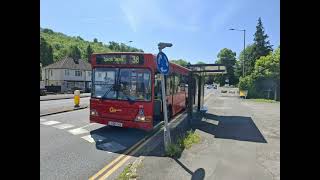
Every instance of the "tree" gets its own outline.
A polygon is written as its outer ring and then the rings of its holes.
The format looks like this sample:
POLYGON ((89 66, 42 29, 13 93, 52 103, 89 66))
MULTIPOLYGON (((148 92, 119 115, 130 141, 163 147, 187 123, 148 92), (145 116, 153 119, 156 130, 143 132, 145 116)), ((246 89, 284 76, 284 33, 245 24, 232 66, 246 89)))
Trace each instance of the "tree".
POLYGON ((99 43, 98 42, 97 38, 94 38, 93 42, 95 43, 99 43))
POLYGON ((91 62, 90 59, 92 52, 93 54, 93 50, 90 45, 90 43, 87 47, 86 52, 86 56, 88 60, 88 62, 91 62))
POLYGON ((41 62, 42 66, 46 66, 53 63, 53 52, 52 48, 43 37, 40 37, 40 64, 41 62))
MULTIPOLYGON (((272 53, 272 47, 270 44, 269 40, 267 40, 268 36, 269 35, 265 34, 263 25, 262 24, 261 18, 259 17, 257 26, 256 27, 256 31, 254 35, 254 43, 253 50, 252 59, 250 62, 250 67, 254 67, 255 63, 255 61, 261 57, 262 56, 267 56, 271 51, 272 53)), ((249 70, 249 73, 252 73, 252 71, 250 72, 249 70)))
POLYGON ((280 48, 278 48, 273 52, 266 56, 262 56, 256 61, 255 65, 254 70, 251 74, 244 77, 240 77, 239 84, 239 88, 242 89, 248 90, 248 97, 251 98, 251 97, 258 98, 266 98, 266 93, 265 95, 266 90, 272 90, 274 93, 274 99, 279 101, 280 97, 278 93, 280 89, 280 48))
POLYGON ((218 60, 215 62, 218 64, 223 64, 226 68, 227 73, 225 74, 220 74, 215 77, 215 82, 219 82, 222 85, 224 85, 226 79, 229 79, 229 84, 233 85, 237 83, 237 78, 236 78, 234 70, 236 62, 236 53, 229 49, 225 48, 224 48, 217 54, 218 60))
POLYGON ((199 61, 195 64, 207 64, 205 62, 199 61))
POLYGON ((188 62, 182 59, 178 59, 180 60, 170 60, 171 62, 182 66, 185 67, 187 67, 188 63, 188 62))
POLYGON ((258 87, 260 86, 261 87, 265 89, 273 89, 274 93, 274 98, 276 101, 277 97, 277 93, 278 89, 280 86, 280 48, 277 48, 273 54, 270 53, 269 55, 260 57, 256 62, 255 66, 254 75, 257 79, 262 80, 258 87))
POLYGON ((79 48, 77 46, 73 45, 71 46, 69 47, 71 48, 69 48, 67 56, 70 57, 75 60, 79 60, 81 57, 81 52, 79 48))
POLYGON ((240 52, 239 59, 236 65, 236 69, 235 70, 237 75, 235 76, 239 77, 242 76, 243 69, 243 65, 244 55, 245 55, 245 74, 248 75, 252 73, 253 72, 256 59, 254 50, 255 48, 255 44, 251 44, 246 46, 245 51, 241 50, 243 51, 240 52))

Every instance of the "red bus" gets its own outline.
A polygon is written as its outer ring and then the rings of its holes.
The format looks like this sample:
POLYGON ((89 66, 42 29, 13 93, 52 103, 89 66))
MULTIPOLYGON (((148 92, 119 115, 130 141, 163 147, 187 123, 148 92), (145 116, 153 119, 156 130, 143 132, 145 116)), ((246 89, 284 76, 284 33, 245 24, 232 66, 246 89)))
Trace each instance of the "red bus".
MULTIPOLYGON (((160 75, 156 63, 156 55, 138 52, 115 52, 111 53, 95 53, 91 55, 92 75, 92 89, 90 103, 90 122, 98 123, 112 126, 116 126, 128 128, 136 128, 148 131, 153 129, 154 125, 163 119, 161 95, 161 86, 160 75)), ((166 89, 166 96, 169 119, 186 108, 187 102, 187 80, 189 69, 170 62, 170 70, 165 79, 166 89)))

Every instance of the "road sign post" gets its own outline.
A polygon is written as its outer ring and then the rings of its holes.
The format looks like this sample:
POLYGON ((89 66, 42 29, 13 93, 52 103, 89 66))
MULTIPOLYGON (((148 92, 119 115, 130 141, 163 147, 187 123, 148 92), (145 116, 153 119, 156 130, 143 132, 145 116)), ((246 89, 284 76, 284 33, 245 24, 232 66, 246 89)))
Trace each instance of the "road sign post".
POLYGON ((157 66, 160 73, 161 81, 162 100, 163 107, 164 127, 164 144, 166 151, 168 147, 168 146, 171 142, 170 130, 168 128, 168 119, 166 98, 165 87, 165 81, 164 76, 168 74, 169 72, 169 62, 167 56, 161 51, 166 47, 170 47, 173 45, 169 43, 160 43, 158 44, 159 52, 157 56, 157 66))

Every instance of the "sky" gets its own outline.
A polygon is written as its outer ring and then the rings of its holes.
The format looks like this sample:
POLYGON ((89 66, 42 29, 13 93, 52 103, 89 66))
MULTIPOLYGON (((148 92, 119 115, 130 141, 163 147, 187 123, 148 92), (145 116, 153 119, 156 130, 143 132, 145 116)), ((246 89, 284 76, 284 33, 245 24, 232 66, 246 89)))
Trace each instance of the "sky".
POLYGON ((217 55, 221 49, 228 48, 235 52, 238 56, 243 49, 243 32, 239 31, 230 31, 229 28, 242 29, 246 29, 246 45, 253 43, 258 18, 261 17, 265 32, 269 37, 270 44, 275 48, 280 45, 280 0, 182 0, 117 0, 117 1, 105 0, 40 0, 40 27, 47 28, 72 36, 80 36, 86 40, 91 41, 95 38, 106 44, 110 41, 120 42, 144 50, 144 52, 156 54, 158 52, 157 45, 160 42, 171 42, 173 46, 163 50, 170 59, 183 59, 188 61, 192 64, 201 61, 208 63, 214 63, 217 59, 217 55))

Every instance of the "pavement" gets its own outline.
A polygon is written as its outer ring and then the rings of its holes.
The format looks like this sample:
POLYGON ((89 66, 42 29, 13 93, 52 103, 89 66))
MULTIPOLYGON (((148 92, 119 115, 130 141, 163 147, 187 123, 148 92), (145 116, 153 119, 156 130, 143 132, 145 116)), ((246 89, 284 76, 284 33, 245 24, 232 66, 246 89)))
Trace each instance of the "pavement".
POLYGON ((193 145, 190 149, 184 149, 180 158, 176 159, 164 157, 163 147, 157 148, 144 157, 141 167, 137 169, 138 179, 144 180, 163 179, 208 179, 227 180, 231 179, 244 180, 267 180, 280 179, 280 103, 260 103, 234 97, 228 97, 220 94, 216 96, 210 96, 205 104, 209 108, 206 117, 198 116, 195 120, 194 130, 201 136, 201 143, 193 145))
MULTIPOLYGON (((56 94, 52 95, 40 96, 40 101, 54 100, 61 99, 73 99, 74 97, 74 95, 72 94, 56 94)), ((80 94, 80 97, 90 97, 91 95, 91 93, 84 93, 80 94)))
MULTIPOLYGON (((51 114, 59 113, 63 112, 70 111, 74 110, 74 99, 58 99, 56 100, 40 101, 40 116, 51 114)), ((80 98, 80 108, 86 108, 89 106, 90 102, 90 97, 82 97, 84 98, 80 98)))

